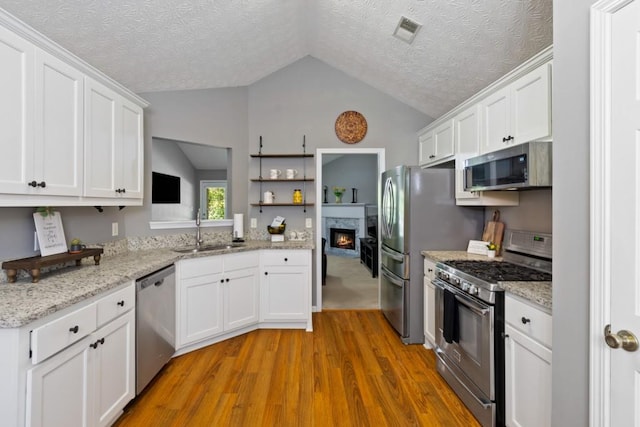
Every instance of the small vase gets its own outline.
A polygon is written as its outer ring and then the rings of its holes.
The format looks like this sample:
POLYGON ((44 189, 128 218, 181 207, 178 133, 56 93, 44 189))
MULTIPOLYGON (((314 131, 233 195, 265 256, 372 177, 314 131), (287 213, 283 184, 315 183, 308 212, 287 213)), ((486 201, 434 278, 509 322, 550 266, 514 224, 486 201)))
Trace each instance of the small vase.
POLYGON ((495 258, 496 255, 496 251, 494 250, 488 250, 487 252, 487 256, 490 258, 495 258))
POLYGON ((338 204, 342 202, 342 194, 338 195, 339 194, 335 194, 335 203, 337 203, 338 204))

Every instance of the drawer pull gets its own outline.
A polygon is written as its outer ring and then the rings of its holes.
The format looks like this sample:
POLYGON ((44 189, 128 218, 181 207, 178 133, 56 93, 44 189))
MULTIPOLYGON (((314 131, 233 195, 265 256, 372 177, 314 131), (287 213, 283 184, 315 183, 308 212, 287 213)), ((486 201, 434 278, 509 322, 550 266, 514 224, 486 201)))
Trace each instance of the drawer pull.
POLYGON ((75 334, 78 333, 79 329, 79 327, 80 326, 76 325, 73 327, 69 328, 69 331, 75 334))
POLYGON ((521 322, 524 324, 530 323, 531 321, 531 320, 523 316, 521 319, 521 322))
POLYGON ((91 343, 90 346, 91 348, 95 349, 97 348, 99 343, 98 342, 97 340, 95 343, 91 343))
POLYGON ((123 307, 125 303, 124 300, 120 300, 122 301, 117 302, 117 305, 123 307))

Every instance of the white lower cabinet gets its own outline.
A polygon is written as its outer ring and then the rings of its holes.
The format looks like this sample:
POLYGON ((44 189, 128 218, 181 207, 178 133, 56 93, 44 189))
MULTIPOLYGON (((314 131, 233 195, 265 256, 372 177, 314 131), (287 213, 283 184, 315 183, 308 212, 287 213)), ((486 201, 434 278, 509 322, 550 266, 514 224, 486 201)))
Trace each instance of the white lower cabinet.
MULTIPOLYGON (((135 397, 135 312, 127 300, 128 311, 112 320, 99 329, 69 347, 37 364, 27 371, 26 400, 26 425, 30 427, 49 426, 53 427, 66 426, 106 426, 111 424, 129 401, 135 397)), ((111 301, 115 304, 124 300, 111 301)), ((100 305, 101 301, 90 305, 100 305)))
POLYGON ((310 321, 310 288, 309 284, 310 276, 310 250, 270 250, 263 251, 261 264, 260 315, 260 321, 310 321))
POLYGON ((505 329, 505 387, 506 405, 505 412, 507 427, 542 427, 551 425, 551 389, 552 367, 551 332, 551 316, 532 306, 507 296, 505 307, 506 324, 505 329))
POLYGON ((259 252, 247 252, 238 254, 220 255, 179 261, 177 265, 178 284, 177 289, 177 348, 179 348, 211 338, 228 331, 250 325, 258 322, 259 281, 258 276, 259 252))
POLYGON ((424 346, 428 348, 434 348, 436 343, 435 326, 436 313, 435 300, 435 286, 432 282, 435 276, 435 262, 425 257, 424 262, 424 326, 425 342, 424 346))

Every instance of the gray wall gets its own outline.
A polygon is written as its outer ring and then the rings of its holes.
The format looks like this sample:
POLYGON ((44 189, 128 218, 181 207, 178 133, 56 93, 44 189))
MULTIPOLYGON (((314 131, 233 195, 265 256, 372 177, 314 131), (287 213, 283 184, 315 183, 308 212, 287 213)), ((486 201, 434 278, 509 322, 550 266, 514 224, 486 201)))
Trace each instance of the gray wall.
POLYGON ((554 247, 553 296, 553 337, 552 426, 587 426, 588 422, 589 288, 589 137, 589 9, 594 0, 556 1, 554 3, 554 24, 553 122, 554 128, 553 157, 554 161, 553 218, 554 247))
POLYGON ((520 191, 520 201, 518 206, 490 207, 485 208, 485 220, 490 221, 496 209, 500 211, 500 220, 505 224, 505 228, 517 230, 524 230, 548 233, 552 233, 552 189, 542 189, 538 190, 520 191))
MULTIPOLYGON (((315 153, 316 148, 386 148, 386 167, 402 164, 416 164, 417 154, 416 132, 433 120, 429 117, 360 81, 312 57, 308 56, 263 79, 249 87, 249 152, 257 153, 259 137, 263 137, 263 153, 302 153, 302 138, 306 135, 307 153, 315 153), (368 129, 366 136, 360 143, 353 145, 343 143, 335 135, 335 120, 343 111, 354 110, 363 114, 367 121, 368 129)), ((258 228, 266 227, 276 214, 288 217, 287 223, 295 228, 302 228, 304 224, 303 218, 315 217, 314 208, 308 209, 305 214, 300 207, 284 208, 264 208, 262 215, 256 207, 250 209, 250 216, 258 218, 258 228)), ((270 188, 275 192, 277 201, 287 201, 291 199, 292 188, 286 184, 272 184, 270 188)), ((290 162, 270 160, 272 166, 283 170, 288 167, 300 168, 301 161, 290 162)), ((249 202, 257 202, 260 195, 260 185, 249 183, 249 202)), ((258 161, 254 159, 250 166, 250 177, 258 177, 258 161)), ((307 161, 308 175, 315 176, 315 158, 307 161)), ((307 200, 315 202, 315 191, 307 186, 307 200)), ((263 166, 263 172, 270 166, 263 166)))
MULTIPOLYGON (((231 148, 229 167, 229 189, 232 193, 232 201, 231 212, 246 212, 247 189, 245 183, 247 179, 247 164, 248 152, 247 148, 248 106, 247 87, 234 88, 199 90, 190 90, 144 93, 140 95, 152 104, 145 111, 145 153, 151 153, 151 138, 160 138, 201 144, 224 148, 231 148), (241 184, 234 187, 233 182, 241 184)), ((129 208, 126 217, 126 228, 128 236, 142 236, 159 234, 159 230, 150 230, 148 223, 151 217, 151 205, 149 197, 145 197, 144 207, 129 208)), ((145 159, 145 196, 150 195, 151 187, 151 156, 147 155, 145 159)), ((176 231, 168 230, 163 233, 172 233, 176 231)))
POLYGON ((334 186, 346 188, 346 191, 342 199, 343 203, 348 203, 352 202, 352 188, 357 188, 357 203, 377 204, 377 194, 378 172, 377 155, 371 154, 347 154, 337 159, 323 165, 322 184, 328 186, 327 195, 327 202, 332 204, 335 200, 332 190, 334 186))

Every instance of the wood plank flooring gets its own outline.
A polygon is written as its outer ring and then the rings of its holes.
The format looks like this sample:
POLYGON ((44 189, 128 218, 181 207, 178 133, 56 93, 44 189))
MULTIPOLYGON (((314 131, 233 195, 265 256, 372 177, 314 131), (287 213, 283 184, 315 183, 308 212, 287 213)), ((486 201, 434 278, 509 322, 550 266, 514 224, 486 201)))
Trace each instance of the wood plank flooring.
POLYGON ((419 345, 404 346, 378 310, 352 311, 336 311, 313 313, 314 333, 297 330, 258 330, 173 359, 146 390, 126 408, 115 427, 142 426, 437 426, 479 426, 477 422, 435 370, 435 358, 432 352, 419 345))

